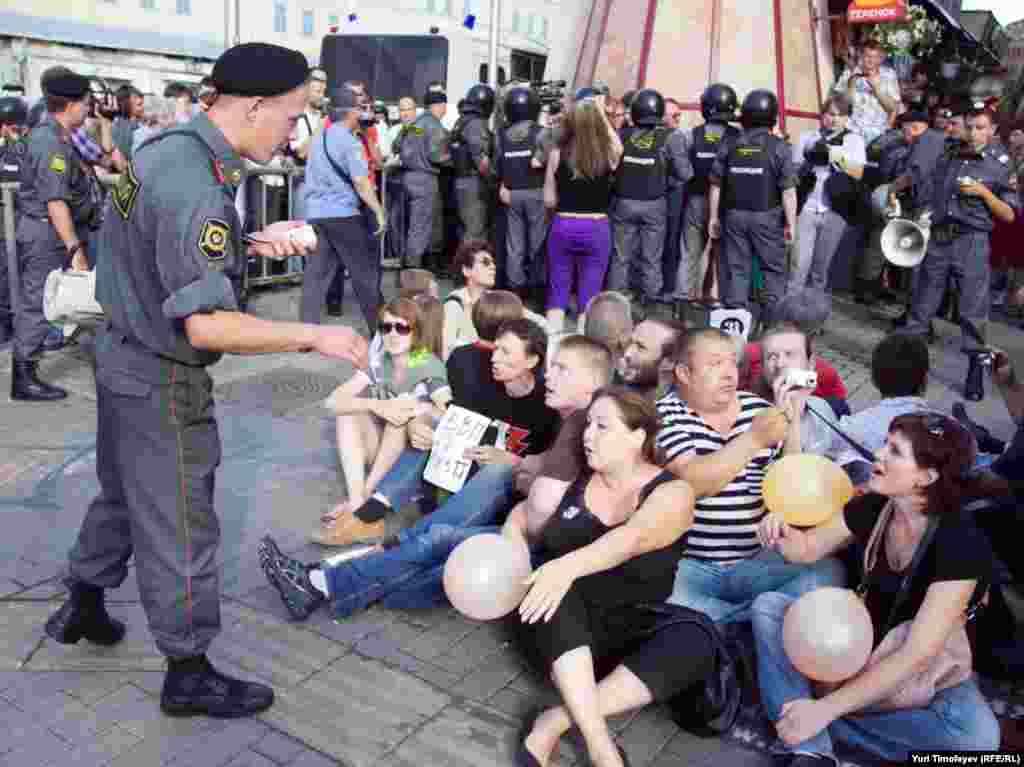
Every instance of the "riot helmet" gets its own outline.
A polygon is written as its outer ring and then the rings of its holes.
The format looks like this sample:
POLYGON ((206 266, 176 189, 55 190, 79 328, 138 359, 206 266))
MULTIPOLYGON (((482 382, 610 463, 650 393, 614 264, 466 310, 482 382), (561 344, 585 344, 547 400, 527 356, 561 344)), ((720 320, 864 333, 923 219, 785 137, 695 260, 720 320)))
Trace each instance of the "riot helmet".
POLYGON ((541 104, 538 94, 529 87, 518 86, 509 90, 505 97, 504 110, 507 122, 511 124, 523 121, 536 121, 540 112, 541 104))
POLYGON ((731 86, 720 83, 714 83, 705 89, 701 97, 701 111, 703 118, 707 121, 717 120, 727 122, 735 119, 738 102, 736 92, 731 86))
POLYGON ((485 119, 489 118, 493 112, 495 103, 495 92, 490 86, 482 84, 478 84, 471 87, 467 93, 465 99, 464 111, 467 113, 476 113, 485 119))
POLYGON ((23 100, 17 97, 8 96, 0 98, 0 124, 20 127, 24 127, 27 122, 28 116, 28 109, 23 100))
POLYGON ((759 89, 750 92, 743 101, 741 112, 741 122, 745 128, 764 127, 770 128, 774 126, 778 118, 779 108, 778 100, 774 93, 768 90, 759 89))
POLYGON ((664 118, 665 110, 665 104, 664 99, 660 93, 652 89, 644 89, 636 93, 630 105, 630 112, 632 123, 636 126, 652 127, 660 124, 664 118))

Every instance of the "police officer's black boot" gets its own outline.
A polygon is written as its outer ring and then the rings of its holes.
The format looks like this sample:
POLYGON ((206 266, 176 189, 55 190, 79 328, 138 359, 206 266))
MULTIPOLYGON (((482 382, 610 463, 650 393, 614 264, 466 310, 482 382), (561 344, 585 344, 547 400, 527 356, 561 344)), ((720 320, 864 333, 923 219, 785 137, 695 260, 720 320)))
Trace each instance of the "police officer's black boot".
POLYGON ((46 634, 56 641, 63 644, 74 644, 84 638, 93 643, 107 646, 116 644, 122 640, 126 632, 126 625, 108 615, 104 602, 104 589, 67 577, 65 584, 70 592, 70 596, 60 609, 50 617, 45 626, 46 634))
POLYGON ((0 347, 10 341, 13 335, 13 324, 10 318, 0 315, 0 347))
POLYGON ((984 375, 985 367, 983 363, 984 354, 974 353, 968 353, 969 365, 964 391, 964 396, 966 400, 976 402, 980 401, 984 399, 984 375))
POLYGON ((67 391, 59 387, 48 384, 37 378, 37 361, 21 361, 14 359, 12 366, 11 399, 15 400, 28 401, 50 401, 59 400, 67 397, 67 391))
POLYGON ((180 659, 170 659, 161 694, 161 708, 165 714, 172 716, 206 715, 220 718, 234 718, 254 715, 270 707, 274 700, 273 690, 263 684, 242 681, 219 673, 204 655, 180 659))

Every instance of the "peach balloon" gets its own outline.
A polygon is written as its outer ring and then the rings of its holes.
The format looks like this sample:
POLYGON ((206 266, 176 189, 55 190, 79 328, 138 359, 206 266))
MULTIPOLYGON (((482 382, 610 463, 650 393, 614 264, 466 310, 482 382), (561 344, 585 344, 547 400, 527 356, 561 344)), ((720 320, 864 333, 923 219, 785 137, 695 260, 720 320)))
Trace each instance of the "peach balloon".
POLYGON ((852 590, 833 587, 823 587, 807 593, 796 600, 787 610, 783 622, 783 645, 789 659, 797 670, 810 679, 821 682, 836 683, 846 680, 859 672, 867 662, 873 647, 873 627, 869 613, 863 602, 852 590))
POLYGON ((458 545, 449 556, 444 567, 443 581, 446 594, 453 606, 469 619, 484 621, 493 620, 507 615, 519 605, 528 590, 526 580, 531 572, 529 549, 497 534, 485 533, 469 538, 458 545))
POLYGON ((810 527, 822 524, 840 511, 853 496, 854 490, 852 482, 844 470, 828 458, 810 454, 797 454, 786 456, 774 463, 765 475, 761 491, 768 510, 781 514, 787 523, 795 526, 810 527))

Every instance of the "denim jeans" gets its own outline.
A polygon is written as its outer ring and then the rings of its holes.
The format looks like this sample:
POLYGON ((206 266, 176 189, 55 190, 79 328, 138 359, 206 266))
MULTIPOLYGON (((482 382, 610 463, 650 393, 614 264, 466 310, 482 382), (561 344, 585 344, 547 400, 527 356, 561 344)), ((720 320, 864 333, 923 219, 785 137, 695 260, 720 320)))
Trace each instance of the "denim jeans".
POLYGON ((388 500, 391 509, 396 511, 415 497, 422 484, 422 474, 429 460, 430 452, 407 447, 401 454, 398 460, 379 482, 374 492, 382 496, 388 500))
MULTIPOLYGON (((909 759, 908 751, 946 751, 951 750, 982 751, 999 749, 1000 729, 994 714, 972 679, 959 685, 939 692, 928 707, 885 712, 850 715, 837 720, 812 738, 787 749, 792 752, 809 753, 834 757, 834 741, 842 741, 884 760, 902 762, 909 759)), ((751 610, 758 662, 758 676, 762 702, 770 719, 776 721, 784 704, 795 699, 813 698, 810 682, 791 665, 783 645, 783 622, 785 611, 795 598, 784 593, 763 593, 756 599, 751 610)))
POLYGON ((809 591, 826 586, 844 586, 846 581, 845 569, 838 559, 828 558, 812 565, 789 564, 777 551, 763 550, 757 555, 733 564, 720 564, 683 556, 678 565, 672 594, 666 601, 702 612, 719 624, 750 620, 750 606, 756 597, 767 591, 777 591, 795 598, 809 591))
POLYGON ((427 608, 439 602, 443 594, 442 578, 445 561, 453 549, 464 540, 477 534, 499 532, 498 522, 509 509, 515 496, 513 467, 505 465, 490 465, 482 467, 463 489, 435 511, 424 517, 415 525, 399 532, 399 546, 324 568, 335 616, 344 618, 378 600, 388 607, 403 609, 427 608))

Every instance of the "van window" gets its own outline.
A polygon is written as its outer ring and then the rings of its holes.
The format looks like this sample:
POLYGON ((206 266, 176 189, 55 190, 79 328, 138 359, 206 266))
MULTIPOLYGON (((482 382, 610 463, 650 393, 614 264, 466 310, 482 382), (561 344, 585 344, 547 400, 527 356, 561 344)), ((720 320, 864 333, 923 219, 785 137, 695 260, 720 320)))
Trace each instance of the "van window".
POLYGON ((436 81, 447 83, 447 71, 449 55, 449 40, 440 36, 390 35, 327 35, 323 41, 320 64, 327 71, 329 83, 334 87, 347 80, 365 80, 371 97, 393 103, 403 96, 411 96, 419 102, 423 97, 429 83, 436 81))

